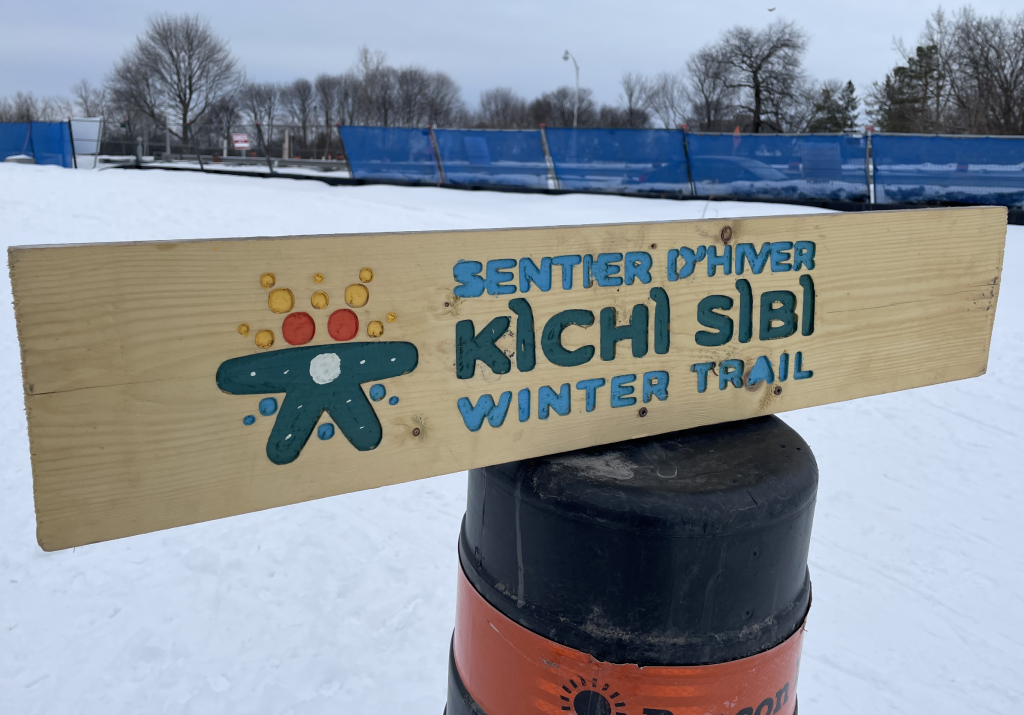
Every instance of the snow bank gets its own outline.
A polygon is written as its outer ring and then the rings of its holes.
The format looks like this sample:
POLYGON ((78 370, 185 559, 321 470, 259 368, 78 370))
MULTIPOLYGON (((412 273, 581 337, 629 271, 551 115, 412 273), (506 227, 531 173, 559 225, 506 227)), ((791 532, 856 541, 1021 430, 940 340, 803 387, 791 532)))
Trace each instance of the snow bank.
MULTIPOLYGON (((465 475, 457 474, 47 555, 35 545, 29 457, 9 282, 0 309, 0 333, 7 348, 0 356, 0 439, 7 449, 0 473, 0 683, 4 712, 101 714, 442 712, 445 696, 448 643, 453 625, 457 534, 465 500, 465 475)), ((800 699, 807 713, 1010 712, 1024 707, 1024 560, 1021 556, 1024 502, 1024 386, 1024 229, 1011 227, 989 373, 983 378, 785 414, 813 447, 822 472, 811 558, 814 598, 801 672, 800 699)), ((470 228, 814 212, 809 208, 758 204, 682 202, 603 196, 542 196, 376 186, 335 187, 309 182, 148 171, 73 172, 57 168, 0 164, 0 223, 4 245, 18 244, 369 231, 470 228)))

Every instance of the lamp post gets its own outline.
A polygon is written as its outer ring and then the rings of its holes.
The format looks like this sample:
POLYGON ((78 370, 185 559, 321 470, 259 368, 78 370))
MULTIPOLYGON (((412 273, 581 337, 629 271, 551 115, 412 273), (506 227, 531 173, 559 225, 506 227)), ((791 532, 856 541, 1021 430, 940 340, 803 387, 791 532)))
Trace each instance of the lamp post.
POLYGON ((579 99, 579 66, 574 56, 566 49, 563 55, 563 60, 567 61, 571 59, 575 69, 575 86, 574 109, 574 115, 573 128, 577 128, 579 99))

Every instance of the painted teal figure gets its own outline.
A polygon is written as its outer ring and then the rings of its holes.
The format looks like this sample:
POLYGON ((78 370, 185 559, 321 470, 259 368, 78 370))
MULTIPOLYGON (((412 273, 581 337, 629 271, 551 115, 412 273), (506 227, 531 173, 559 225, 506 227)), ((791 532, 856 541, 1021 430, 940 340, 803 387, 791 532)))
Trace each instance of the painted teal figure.
POLYGON ((286 393, 267 443, 267 457, 276 464, 287 464, 295 460, 314 431, 322 413, 326 411, 348 441, 359 451, 376 449, 382 438, 382 429, 373 407, 361 388, 362 383, 377 381, 412 372, 418 364, 418 351, 411 342, 368 342, 290 348, 236 358, 223 362, 217 372, 216 381, 219 388, 228 394, 249 395, 286 393))

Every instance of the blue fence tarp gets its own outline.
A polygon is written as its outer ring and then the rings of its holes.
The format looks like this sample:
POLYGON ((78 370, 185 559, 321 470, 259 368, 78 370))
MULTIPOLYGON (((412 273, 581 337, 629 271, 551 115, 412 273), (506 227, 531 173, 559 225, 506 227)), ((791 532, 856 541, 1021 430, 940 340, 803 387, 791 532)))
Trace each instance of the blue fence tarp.
POLYGON ((619 193, 667 192, 690 193, 681 131, 658 129, 557 129, 546 129, 549 148, 558 180, 562 188, 607 191, 619 193))
POLYGON ((435 133, 446 181, 451 184, 479 186, 496 185, 548 189, 548 171, 539 130, 466 130, 436 129, 435 133))
POLYGON ((875 134, 872 138, 876 203, 956 203, 1002 205, 1009 207, 1024 207, 1024 137, 963 137, 875 134))
POLYGON ((775 199, 824 199, 854 201, 868 201, 869 195, 865 160, 866 139, 858 136, 826 135, 687 134, 687 145, 696 196, 775 199))
MULTIPOLYGON (((866 135, 693 134, 671 129, 582 129, 552 128, 546 130, 550 157, 559 189, 635 194, 646 192, 721 198, 764 199, 781 201, 806 199, 869 202, 866 135)), ((876 203, 936 203, 998 204, 1024 208, 1024 137, 964 137, 875 134, 871 141, 876 203)), ((434 130, 446 183, 471 186, 514 186, 536 189, 550 188, 549 170, 539 130, 434 130)), ((340 127, 353 177, 427 184, 442 183, 428 129, 340 127)), ((0 135, 0 149, 22 153, 14 134, 0 135)))
POLYGON ((341 126, 339 130, 353 178, 360 178, 434 184, 441 181, 428 129, 341 126))
POLYGON ((10 156, 23 154, 34 157, 36 164, 58 165, 69 168, 73 166, 72 148, 69 128, 67 122, 32 122, 30 123, 0 123, 0 162, 10 156))

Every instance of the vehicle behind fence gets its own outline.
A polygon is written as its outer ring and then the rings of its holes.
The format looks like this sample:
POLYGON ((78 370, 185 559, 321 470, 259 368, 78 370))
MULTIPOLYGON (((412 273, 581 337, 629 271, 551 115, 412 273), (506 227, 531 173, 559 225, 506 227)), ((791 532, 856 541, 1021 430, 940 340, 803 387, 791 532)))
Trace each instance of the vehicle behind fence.
MULTIPOLYGON (((544 128, 527 130, 454 129, 340 126, 336 128, 231 126, 201 142, 176 140, 168 130, 137 147, 130 141, 103 138, 101 152, 152 155, 158 160, 195 161, 197 151, 213 161, 264 163, 258 159, 273 158, 275 168, 288 165, 337 171, 347 167, 352 179, 413 184, 532 190, 559 190, 724 199, 941 205, 985 204, 1024 209, 1024 136, 988 137, 888 134, 746 134, 693 133, 677 129, 594 129, 544 128), (241 151, 231 145, 228 137, 244 131, 252 143, 241 151)), ((68 123, 0 124, 0 159, 24 153, 39 163, 73 165, 68 123)))
POLYGON ((867 168, 867 136, 826 134, 786 135, 687 134, 687 145, 696 196, 727 198, 731 197, 780 200, 795 199, 820 199, 836 201, 868 202, 870 195, 867 168))

